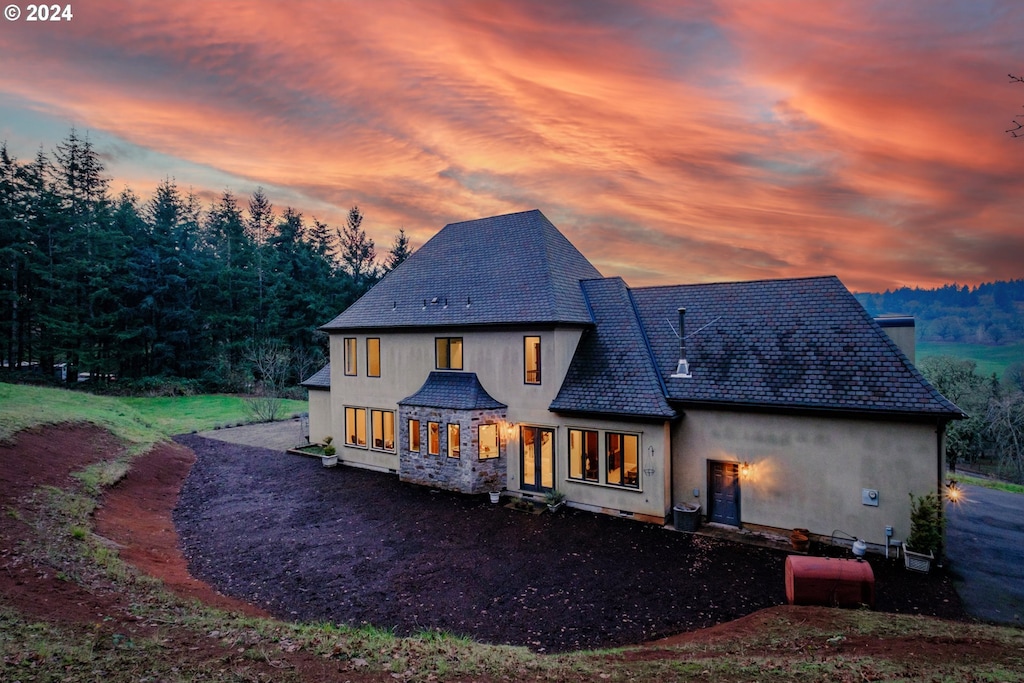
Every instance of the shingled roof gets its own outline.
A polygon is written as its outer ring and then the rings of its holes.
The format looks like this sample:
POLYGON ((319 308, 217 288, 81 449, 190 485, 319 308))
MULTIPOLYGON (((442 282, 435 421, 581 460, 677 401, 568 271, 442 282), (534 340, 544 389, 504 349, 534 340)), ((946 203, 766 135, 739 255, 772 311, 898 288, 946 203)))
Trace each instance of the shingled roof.
POLYGON ((327 363, 324 367, 305 380, 301 382, 301 386, 309 388, 326 389, 330 389, 330 363, 327 363))
POLYGON ((579 284, 580 279, 601 278, 600 274, 539 210, 519 213, 449 224, 350 307, 321 329, 329 331, 382 328, 457 327, 478 325, 556 323, 589 325, 591 321, 579 284))
POLYGON ((631 290, 641 324, 670 399, 678 406, 705 404, 915 415, 949 419, 963 417, 963 412, 932 387, 836 277, 810 278, 643 288, 631 290), (686 354, 692 378, 673 378, 679 356, 679 341, 674 331, 680 306, 685 308, 686 354))
POLYGON ((574 412, 668 419, 675 418, 677 413, 666 401, 666 390, 638 319, 629 290, 620 277, 580 282, 597 328, 585 333, 558 394, 548 408, 557 412, 574 412))
POLYGON ((491 397, 480 383, 476 374, 471 372, 446 372, 432 371, 420 389, 412 395, 399 401, 399 405, 426 407, 457 410, 494 410, 508 407, 491 397))

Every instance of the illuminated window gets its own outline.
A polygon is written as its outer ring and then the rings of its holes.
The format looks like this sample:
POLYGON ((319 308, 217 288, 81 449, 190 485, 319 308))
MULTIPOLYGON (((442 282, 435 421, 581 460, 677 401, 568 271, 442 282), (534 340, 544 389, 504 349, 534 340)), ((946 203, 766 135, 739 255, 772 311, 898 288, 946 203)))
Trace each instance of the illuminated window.
POLYGON ((440 438, 439 423, 435 422, 428 422, 428 455, 439 455, 440 449, 440 438))
POLYGON ((344 374, 348 376, 353 376, 357 375, 357 340, 354 338, 344 338, 344 374))
POLYGON ((375 410, 371 410, 371 442, 374 449, 391 451, 395 451, 394 423, 395 417, 394 411, 375 410))
POLYGON ((599 481, 599 455, 598 448, 599 440, 597 431, 570 429, 568 433, 569 439, 569 474, 570 478, 578 479, 595 482, 599 481))
POLYGON ((366 438, 366 408, 345 407, 345 433, 346 435, 345 444, 354 446, 365 447, 367 443, 366 438))
POLYGON ((447 455, 451 458, 460 458, 460 426, 457 424, 447 424, 447 435, 448 439, 447 448, 447 455))
POLYGON ((420 443, 420 424, 419 420, 411 419, 409 421, 409 451, 419 453, 421 448, 420 443))
POLYGON ((435 338, 436 352, 436 369, 463 370, 463 342, 462 338, 435 338))
POLYGON ((524 339, 524 365, 525 373, 524 380, 526 384, 541 384, 541 338, 538 336, 526 336, 524 339))
POLYGON ((637 435, 630 434, 608 433, 606 441, 607 476, 606 483, 616 485, 635 488, 639 488, 638 465, 639 439, 637 435))
POLYGON ((366 342, 367 364, 367 377, 381 377, 380 354, 380 338, 367 338, 366 342))
POLYGON ((481 424, 478 429, 478 453, 481 460, 491 459, 499 457, 498 426, 495 424, 481 424))

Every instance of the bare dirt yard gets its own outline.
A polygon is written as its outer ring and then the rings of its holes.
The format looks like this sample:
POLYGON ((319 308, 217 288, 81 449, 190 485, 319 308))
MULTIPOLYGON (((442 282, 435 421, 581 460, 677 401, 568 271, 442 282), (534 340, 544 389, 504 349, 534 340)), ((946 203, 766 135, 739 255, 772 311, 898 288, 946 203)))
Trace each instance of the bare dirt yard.
MULTIPOLYGON (((190 435, 135 459, 127 476, 107 493, 95 517, 95 532, 117 547, 122 557, 180 594, 246 614, 393 627, 398 634, 441 628, 487 642, 524 644, 540 652, 648 642, 650 646, 616 653, 614 659, 646 660, 676 656, 664 645, 715 642, 758 630, 762 621, 782 613, 801 623, 827 623, 838 610, 785 606, 782 573, 785 554, 576 511, 532 515, 490 505, 482 500, 403 485, 393 476, 349 469, 323 469, 317 460, 190 435)), ((0 600, 30 618, 62 624, 84 624, 97 631, 157 635, 184 658, 216 658, 229 664, 233 654, 212 639, 179 627, 140 622, 115 584, 74 582, 37 555, 30 558, 25 545, 39 542, 28 522, 43 504, 39 485, 73 489, 79 485, 70 473, 118 453, 121 447, 111 435, 88 425, 22 431, 0 454, 0 600)), ((878 610, 963 619, 962 609, 947 575, 915 576, 882 559, 874 558, 878 610)), ((908 658, 916 666, 1002 654, 971 641, 924 642, 896 637, 884 640, 850 637, 843 646, 846 657, 883 651, 886 658, 908 658)), ((337 673, 339 664, 299 651, 266 665, 268 676, 286 666, 303 680, 319 680, 337 673)), ((349 680, 378 680, 349 672, 349 680)))
MULTIPOLYGON (((175 439, 198 457, 184 486, 174 519, 192 573, 223 591, 284 619, 377 625, 407 636, 426 629, 446 630, 485 642, 520 645, 549 652, 636 644, 720 624, 786 602, 784 583, 785 552, 683 533, 633 521, 569 509, 533 515, 488 503, 486 496, 467 496, 401 483, 395 475, 343 467, 326 470, 318 460, 189 434, 175 439)), ((878 610, 962 619, 960 600, 946 574, 910 574, 894 560, 873 557, 878 610)))

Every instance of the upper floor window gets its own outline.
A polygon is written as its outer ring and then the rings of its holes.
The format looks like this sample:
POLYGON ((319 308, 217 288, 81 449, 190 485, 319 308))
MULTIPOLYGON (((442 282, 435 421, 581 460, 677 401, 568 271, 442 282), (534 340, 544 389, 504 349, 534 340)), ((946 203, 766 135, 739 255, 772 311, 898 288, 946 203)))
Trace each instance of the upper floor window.
POLYGON ((380 338, 366 338, 367 370, 367 377, 381 377, 380 354, 380 338))
POLYGON ((541 338, 538 336, 526 336, 524 339, 524 367, 525 371, 524 380, 526 384, 541 384, 541 338))
POLYGON ((607 475, 606 483, 610 484, 636 488, 639 488, 639 437, 634 434, 607 433, 606 438, 607 475))
POLYGON ((436 354, 436 369, 463 370, 463 342, 462 338, 435 338, 436 354))
POLYGON ((353 376, 357 375, 357 338, 344 338, 344 374, 348 376, 353 376))

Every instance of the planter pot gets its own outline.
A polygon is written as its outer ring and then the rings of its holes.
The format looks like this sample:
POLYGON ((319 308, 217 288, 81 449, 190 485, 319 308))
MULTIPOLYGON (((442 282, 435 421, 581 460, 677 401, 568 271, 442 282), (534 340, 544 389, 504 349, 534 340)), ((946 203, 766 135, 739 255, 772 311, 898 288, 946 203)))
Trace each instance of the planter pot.
POLYGON ((700 524, 700 518, 701 506, 698 504, 683 504, 673 507, 673 520, 675 529, 680 531, 695 532, 700 524))
POLYGON ((321 456, 322 462, 323 467, 335 467, 338 463, 338 455, 326 456, 321 456))
POLYGON ((491 504, 496 504, 500 502, 500 491, 489 492, 489 496, 491 504))
POLYGON ((790 537, 791 546, 798 552, 806 552, 809 548, 809 537, 803 534, 794 532, 790 537))
POLYGON ((548 510, 553 513, 555 512, 564 505, 564 502, 560 502, 556 503, 547 505, 548 510))
POLYGON ((902 550, 905 562, 905 568, 912 571, 916 571, 926 573, 930 571, 931 562, 935 559, 932 552, 925 554, 912 551, 908 549, 904 542, 902 550))

